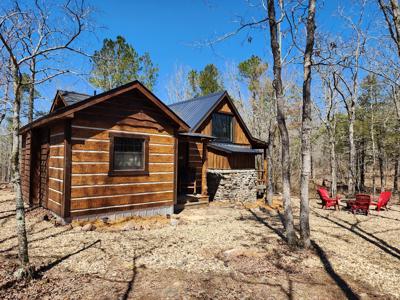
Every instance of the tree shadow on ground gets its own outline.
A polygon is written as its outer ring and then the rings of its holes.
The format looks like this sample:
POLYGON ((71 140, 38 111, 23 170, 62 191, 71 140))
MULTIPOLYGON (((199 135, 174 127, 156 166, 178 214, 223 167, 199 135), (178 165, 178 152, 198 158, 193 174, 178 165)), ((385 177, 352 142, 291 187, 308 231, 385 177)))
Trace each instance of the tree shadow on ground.
MULTIPOLYGON (((4 213, 13 212, 13 213, 1 216, 0 215, 0 220, 3 219, 4 219, 15 216, 16 214, 15 209, 12 210, 2 211, 0 213, 4 213)), ((38 206, 34 206, 36 207, 30 207, 25 209, 25 213, 32 211, 38 208, 38 206)))
POLYGON ((90 248, 99 243, 101 243, 100 239, 97 240, 75 251, 64 256, 60 257, 54 261, 46 265, 42 266, 35 271, 34 276, 35 280, 36 278, 38 279, 42 278, 43 274, 56 266, 65 260, 90 248))
POLYGON ((316 216, 326 220, 333 223, 338 226, 349 231, 374 245, 388 254, 400 260, 400 250, 395 247, 390 245, 385 241, 371 233, 368 232, 358 226, 360 222, 353 224, 345 220, 335 217, 335 218, 344 223, 348 225, 347 226, 339 222, 332 219, 328 216, 325 216, 320 214, 314 210, 312 210, 316 216))
MULTIPOLYGON (((315 253, 319 258, 326 272, 341 290, 345 294, 348 299, 360 299, 360 297, 353 291, 349 285, 334 269, 325 251, 320 247, 316 241, 312 240, 311 242, 315 253)), ((257 221, 263 224, 274 232, 283 240, 287 243, 287 240, 284 234, 283 221, 283 215, 278 212, 276 215, 273 215, 268 211, 264 209, 263 212, 273 219, 272 224, 269 223, 264 219, 259 216, 253 211, 251 209, 247 209, 254 217, 257 221), (279 228, 276 227, 279 226, 279 228)))
MULTIPOLYGON (((35 239, 29 240, 28 243, 29 244, 40 241, 50 238, 55 237, 64 233, 71 230, 72 229, 71 227, 65 230, 61 231, 60 231, 50 235, 43 237, 35 239)), ((18 244, 11 246, 5 249, 0 250, 0 253, 5 253, 10 251, 18 247, 18 244)), ((31 246, 30 249, 32 249, 31 246)))
POLYGON ((400 222, 400 219, 394 218, 389 217, 380 215, 369 215, 372 217, 376 218, 380 218, 387 219, 395 221, 400 222))
MULTIPOLYGON (((101 240, 97 240, 93 242, 74 252, 58 258, 56 260, 33 271, 32 278, 33 279, 41 279, 43 276, 43 274, 56 266, 62 262, 70 257, 88 249, 99 243, 101 243, 101 240)), ((14 279, 7 282, 0 286, 0 290, 6 290, 13 287, 13 286, 19 282, 18 280, 14 279)))

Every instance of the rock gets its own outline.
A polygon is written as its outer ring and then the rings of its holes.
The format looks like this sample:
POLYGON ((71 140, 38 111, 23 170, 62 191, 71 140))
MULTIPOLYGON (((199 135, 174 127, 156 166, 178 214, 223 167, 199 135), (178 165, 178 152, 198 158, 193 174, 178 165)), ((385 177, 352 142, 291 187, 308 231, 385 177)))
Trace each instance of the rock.
POLYGON ((96 229, 95 225, 91 224, 92 223, 87 223, 89 224, 84 225, 81 230, 84 231, 92 231, 96 229))
POLYGON ((243 249, 239 248, 232 248, 234 249, 227 250, 223 252, 223 255, 225 259, 229 260, 236 257, 243 255, 243 249))
POLYGON ((50 219, 49 215, 47 214, 46 213, 43 217, 43 221, 49 221, 50 219))
POLYGON ((24 269, 23 268, 19 268, 13 273, 13 277, 17 280, 21 280, 25 277, 26 273, 24 269))
POLYGON ((177 226, 179 224, 179 220, 177 219, 171 219, 171 225, 173 226, 177 226))
POLYGON ((180 219, 180 216, 177 214, 172 214, 171 217, 173 219, 180 219))

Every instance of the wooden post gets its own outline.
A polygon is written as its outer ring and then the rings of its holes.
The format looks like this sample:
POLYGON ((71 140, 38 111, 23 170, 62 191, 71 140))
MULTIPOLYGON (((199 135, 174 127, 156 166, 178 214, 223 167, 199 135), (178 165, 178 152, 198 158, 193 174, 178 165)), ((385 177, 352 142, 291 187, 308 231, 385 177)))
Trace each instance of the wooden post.
POLYGON ((71 120, 67 119, 65 122, 64 133, 64 172, 63 181, 64 181, 63 188, 63 195, 61 211, 61 216, 64 220, 69 221, 71 210, 71 175, 72 167, 71 169, 72 164, 71 159, 72 161, 71 138, 71 120))
POLYGON ((203 141, 202 158, 202 177, 201 194, 204 195, 208 195, 207 180, 208 161, 207 152, 208 154, 207 147, 207 141, 203 141))

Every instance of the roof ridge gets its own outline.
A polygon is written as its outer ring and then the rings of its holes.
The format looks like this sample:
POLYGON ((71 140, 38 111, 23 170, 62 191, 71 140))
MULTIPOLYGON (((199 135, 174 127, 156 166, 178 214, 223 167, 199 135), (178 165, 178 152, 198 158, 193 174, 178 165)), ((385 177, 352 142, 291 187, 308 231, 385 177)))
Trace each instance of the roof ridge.
POLYGON ((216 92, 206 95, 193 98, 182 101, 181 101, 167 105, 169 106, 173 106, 194 101, 202 100, 206 98, 214 96, 218 94, 222 94, 221 95, 227 91, 225 90, 217 92, 216 92))
POLYGON ((58 91, 60 92, 67 93, 72 93, 86 96, 91 97, 91 95, 89 94, 79 92, 73 91, 63 90, 59 89, 58 91))

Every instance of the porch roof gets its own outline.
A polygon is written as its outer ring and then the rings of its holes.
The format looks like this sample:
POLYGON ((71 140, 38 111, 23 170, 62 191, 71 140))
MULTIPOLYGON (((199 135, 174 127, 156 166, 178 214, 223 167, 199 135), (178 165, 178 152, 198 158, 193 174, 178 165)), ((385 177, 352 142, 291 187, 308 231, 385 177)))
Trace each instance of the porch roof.
POLYGON ((210 148, 217 150, 222 151, 229 154, 235 153, 250 154, 254 154, 254 155, 263 153, 264 152, 260 149, 253 149, 247 146, 237 145, 229 143, 224 143, 212 142, 207 146, 210 148))

